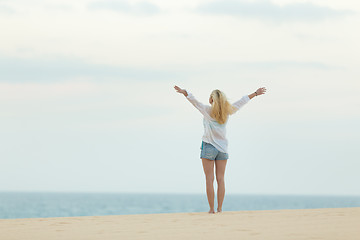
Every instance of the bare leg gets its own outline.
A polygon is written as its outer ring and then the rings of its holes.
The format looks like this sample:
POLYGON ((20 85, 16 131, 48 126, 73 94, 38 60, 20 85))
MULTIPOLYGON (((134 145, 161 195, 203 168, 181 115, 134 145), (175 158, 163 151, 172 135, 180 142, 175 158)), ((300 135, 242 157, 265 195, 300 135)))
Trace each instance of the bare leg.
POLYGON ((224 179, 225 171, 227 160, 217 160, 215 161, 216 171, 216 178, 218 186, 217 193, 217 199, 218 205, 217 212, 221 212, 222 210, 222 206, 225 194, 225 183, 224 179))
POLYGON ((209 213, 215 213, 214 206, 214 194, 215 196, 213 184, 214 180, 214 160, 210 160, 208 159, 202 158, 202 161, 205 175, 206 179, 206 189, 208 201, 210 208, 209 213))

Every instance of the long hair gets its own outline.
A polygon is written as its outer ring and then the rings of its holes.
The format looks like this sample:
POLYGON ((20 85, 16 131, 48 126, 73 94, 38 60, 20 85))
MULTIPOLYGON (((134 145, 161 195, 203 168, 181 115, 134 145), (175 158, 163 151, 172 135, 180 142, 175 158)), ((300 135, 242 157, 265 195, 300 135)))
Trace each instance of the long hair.
POLYGON ((211 112, 210 116, 216 120, 219 124, 224 124, 227 120, 229 115, 234 113, 235 111, 235 107, 229 103, 224 93, 217 89, 212 91, 211 96, 213 101, 212 103, 211 112))

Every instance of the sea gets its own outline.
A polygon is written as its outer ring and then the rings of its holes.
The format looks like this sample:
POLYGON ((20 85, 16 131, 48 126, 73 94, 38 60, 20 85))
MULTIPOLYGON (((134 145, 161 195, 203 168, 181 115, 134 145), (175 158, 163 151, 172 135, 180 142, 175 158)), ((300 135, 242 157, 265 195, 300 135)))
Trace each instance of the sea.
MULTIPOLYGON (((0 192, 0 219, 34 218, 88 216, 120 215, 143 214, 171 213, 192 212, 207 212, 209 209, 206 194, 181 194, 159 193, 90 193, 58 192, 0 192)), ((335 208, 360 207, 360 196, 333 196, 321 195, 317 196, 309 195, 258 195, 236 194, 226 194, 223 204, 223 211, 262 210, 289 209, 335 208)), ((216 195, 215 197, 215 209, 216 207, 216 195)))

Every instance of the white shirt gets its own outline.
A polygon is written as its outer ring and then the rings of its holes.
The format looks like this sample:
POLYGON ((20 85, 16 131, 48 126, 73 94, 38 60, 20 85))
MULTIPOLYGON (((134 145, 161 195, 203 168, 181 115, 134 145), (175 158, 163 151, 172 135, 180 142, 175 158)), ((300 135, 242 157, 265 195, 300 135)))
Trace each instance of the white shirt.
MULTIPOLYGON (((194 96, 189 92, 187 91, 188 96, 186 98, 201 112, 203 116, 204 134, 202 138, 203 141, 211 144, 219 151, 224 153, 228 153, 228 141, 226 138, 226 129, 227 121, 223 124, 219 124, 215 119, 210 116, 211 110, 211 106, 203 104, 196 100, 194 96)), ((247 94, 239 100, 232 104, 237 110, 238 110, 247 103, 250 99, 247 94)))

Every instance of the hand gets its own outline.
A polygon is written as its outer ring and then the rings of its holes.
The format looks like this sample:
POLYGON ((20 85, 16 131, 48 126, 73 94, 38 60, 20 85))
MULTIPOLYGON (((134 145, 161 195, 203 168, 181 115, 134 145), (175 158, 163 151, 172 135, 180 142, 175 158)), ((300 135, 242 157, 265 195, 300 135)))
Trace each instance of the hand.
POLYGON ((257 97, 258 96, 264 94, 265 94, 266 90, 266 88, 264 87, 262 88, 260 88, 256 90, 257 97))
POLYGON ((186 97, 187 93, 186 90, 182 89, 179 87, 175 85, 174 87, 177 92, 185 95, 186 97))

